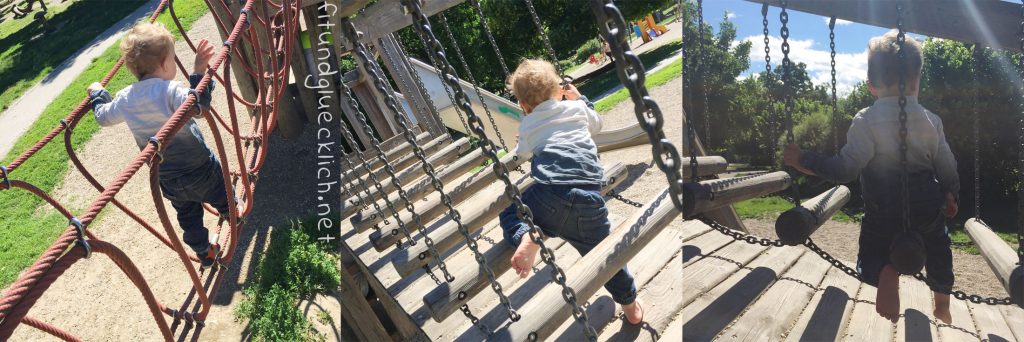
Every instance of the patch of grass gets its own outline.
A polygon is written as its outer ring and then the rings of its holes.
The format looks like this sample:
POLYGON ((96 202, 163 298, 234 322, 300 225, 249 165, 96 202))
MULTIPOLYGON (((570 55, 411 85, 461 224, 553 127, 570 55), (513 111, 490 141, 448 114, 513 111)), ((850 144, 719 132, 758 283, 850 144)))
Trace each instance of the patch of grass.
MULTIPOLYGON (((0 191, 0 239, 0 288, 7 286, 46 249, 67 226, 67 220, 42 200, 29 192, 19 189, 0 191)), ((95 61, 49 104, 39 118, 16 143, 0 165, 10 165, 11 161, 54 128, 85 97, 85 90, 88 85, 103 78, 119 59, 118 43, 102 53, 95 61)), ((12 172, 12 178, 30 183, 48 193, 58 186, 68 171, 68 158, 61 136, 44 147, 25 163, 12 172)), ((186 30, 207 11, 203 0, 176 0, 174 8, 186 30)), ((85 115, 71 136, 71 146, 78 152, 99 128, 89 113, 85 115)), ((107 89, 113 93, 136 81, 125 67, 108 84, 107 89)), ((169 15, 162 15, 158 20, 168 27, 175 27, 169 15)), ((81 213, 83 208, 68 208, 74 213, 81 213)), ((88 193, 89 198, 99 193, 88 193)))
MULTIPOLYGON (((253 339, 259 341, 308 341, 321 339, 312 327, 311 323, 298 306, 299 299, 330 291, 338 288, 340 283, 339 259, 327 251, 331 249, 329 244, 320 243, 302 228, 312 225, 293 222, 291 229, 272 230, 268 249, 259 260, 254 278, 243 292, 245 296, 236 310, 236 318, 248 320, 253 339)), ((324 321, 325 317, 319 316, 319 320, 324 321)))
MULTIPOLYGON (((485 163, 472 169, 467 173, 471 174, 474 174, 478 172, 486 167, 490 166, 493 162, 489 159, 485 159, 485 163)), ((500 158, 507 154, 508 152, 504 150, 499 150, 496 155, 500 158)))
POLYGON ((738 215, 744 219, 760 219, 776 217, 783 212, 794 206, 784 198, 775 196, 763 197, 755 198, 739 202, 734 205, 738 215))
MULTIPOLYGON (((583 83, 578 85, 578 90, 584 95, 591 99, 595 99, 602 94, 621 84, 614 70, 609 70, 603 74, 590 79, 583 83)), ((639 57, 645 68, 651 68, 659 62, 675 54, 681 50, 683 45, 681 39, 676 39, 654 49, 640 54, 639 57)))
MULTIPOLYGON (((682 60, 678 59, 665 67, 653 73, 647 75, 645 84, 649 89, 655 87, 663 85, 676 78, 681 76, 682 64, 682 60)), ((595 110, 601 114, 610 110, 620 103, 629 99, 629 94, 627 89, 623 88, 596 102, 595 105, 595 110)))
POLYGON ((80 0, 65 4, 57 4, 48 8, 46 33, 40 25, 32 20, 32 15, 22 19, 9 19, 0 25, 0 85, 0 110, 4 110, 28 89, 40 81, 55 68, 106 29, 147 2, 147 0, 123 0, 112 3, 97 4, 92 1, 80 0))

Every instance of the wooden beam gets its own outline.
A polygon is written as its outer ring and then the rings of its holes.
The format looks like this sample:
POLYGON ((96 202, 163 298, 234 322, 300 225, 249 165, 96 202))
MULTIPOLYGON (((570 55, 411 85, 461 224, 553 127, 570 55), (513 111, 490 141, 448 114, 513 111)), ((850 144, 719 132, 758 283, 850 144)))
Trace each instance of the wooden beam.
MULTIPOLYGON (((257 98, 257 89, 256 82, 247 72, 243 67, 243 62, 234 52, 230 60, 232 69, 235 76, 232 83, 239 88, 242 98, 249 100, 253 100, 257 98)), ((211 10, 217 17, 224 18, 236 17, 241 9, 241 2, 228 2, 229 10, 225 10, 223 6, 212 6, 211 10)), ((234 49, 240 50, 241 53, 250 63, 255 61, 252 50, 252 44, 235 44, 234 49)), ((228 35, 225 30, 231 30, 231 27, 222 27, 218 26, 218 31, 222 40, 226 40, 228 35)), ((252 13, 260 13, 253 10, 252 13)), ((234 23, 224 23, 230 25, 234 23)), ((230 77, 230 75, 225 75, 225 77, 230 77)))
MULTIPOLYGON (((799 0, 788 0, 788 8, 793 10, 865 24, 887 28, 895 28, 897 23, 896 5, 903 4, 904 26, 907 31, 931 37, 955 40, 967 43, 974 43, 993 48, 1020 52, 1020 40, 1021 4, 995 0, 927 0, 842 1, 799 0)), ((767 0, 771 6, 780 6, 780 0, 767 0)), ((755 3, 762 3, 762 0, 746 0, 755 3)))
POLYGON ((385 110, 381 107, 382 103, 377 102, 376 91, 371 89, 370 82, 362 82, 351 88, 355 96, 364 109, 364 112, 370 123, 376 130, 381 140, 386 140, 397 135, 397 133, 392 127, 387 115, 385 114, 385 110))
MULTIPOLYGON (((673 220, 680 215, 668 198, 668 189, 664 188, 658 196, 624 223, 632 226, 617 228, 591 251, 572 265, 560 265, 565 269, 567 286, 575 290, 577 300, 581 303, 588 299, 673 220)), ((527 341, 531 335, 535 335, 537 340, 545 340, 563 322, 571 316, 572 309, 562 298, 562 290, 560 286, 547 286, 517 311, 526 313, 519 322, 509 325, 508 329, 496 332, 495 340, 527 341)))
MULTIPOLYGON (((477 192, 494 182, 497 178, 494 172, 485 168, 470 176, 463 182, 453 188, 449 187, 446 191, 455 205, 472 196, 477 192)), ((439 195, 435 195, 430 197, 426 203, 422 203, 417 209, 417 213, 421 216, 421 223, 425 224, 446 212, 439 195)), ((371 238, 378 250, 382 250, 394 244, 399 237, 392 234, 374 234, 371 238)), ((367 219, 359 220, 358 225, 356 216, 352 220, 357 231, 364 231, 383 219, 370 215, 367 219)), ((500 159, 510 170, 522 164, 521 160, 515 159, 510 154, 500 159)), ((381 226, 380 232, 389 233, 398 228, 397 222, 393 222, 389 225, 381 226)), ((411 222, 413 214, 406 212, 401 215, 402 222, 411 222)), ((407 225, 412 231, 421 228, 415 225, 407 225)))
POLYGON ((1009 294, 1014 303, 1024 308, 1024 266, 1017 264, 1019 260, 1017 255, 1011 247, 994 233, 987 225, 973 218, 966 221, 965 226, 968 233, 995 274, 1009 294))
MULTIPOLYGON (((420 161, 416 155, 411 153, 402 156, 389 163, 395 172, 399 173, 408 168, 414 165, 419 165, 420 161)), ((436 138, 432 141, 422 146, 422 151, 428 156, 428 162, 430 156, 451 143, 447 136, 436 138)), ((386 167, 383 166, 373 171, 373 175, 379 180, 383 180, 388 178, 386 167)), ((464 149, 469 148, 469 143, 468 139, 460 139, 457 149, 464 149)), ((362 170, 365 174, 365 168, 357 168, 357 170, 362 170)), ((368 175, 362 175, 365 179, 369 180, 368 175)), ((420 167, 416 166, 418 170, 420 167)))
POLYGON ((847 187, 839 185, 823 193, 802 203, 800 207, 795 207, 782 213, 778 218, 775 224, 776 232, 779 239, 791 246, 803 243, 822 225, 826 222, 850 200, 851 193, 847 187))
MULTIPOLYGON (((412 24, 412 18, 406 14, 400 0, 379 0, 369 7, 359 16, 352 19, 354 25, 363 35, 359 37, 360 41, 365 43, 373 41, 383 36, 399 30, 412 24)), ((461 3, 466 0, 432 0, 423 2, 422 10, 425 15, 431 16, 461 3)), ((344 41, 342 46, 351 47, 351 42, 344 41)))
POLYGON ((687 218, 719 208, 731 205, 740 201, 765 195, 786 189, 792 184, 788 173, 781 171, 762 174, 704 181, 697 183, 688 183, 684 185, 684 214, 687 218))
MULTIPOLYGON (((477 197, 473 204, 470 208, 462 208, 463 222, 471 235, 482 229, 486 224, 494 219, 499 213, 510 205, 511 201, 504 193, 504 188, 500 187, 497 193, 489 193, 485 196, 477 197)), ((432 262, 437 262, 427 250, 425 244, 418 244, 409 248, 403 256, 393 260, 394 267, 401 275, 406 276, 432 262)), ((434 239, 435 247, 440 251, 445 251, 466 240, 458 233, 458 226, 450 220, 442 220, 437 223, 441 226, 434 229, 429 235, 434 239)), ((621 183, 626 173, 626 167, 621 163, 616 163, 605 169, 605 183, 602 187, 601 193, 606 193, 621 183)), ((527 176, 516 186, 523 192, 537 181, 532 177, 527 176)))
MULTIPOLYGON (((412 149, 412 145, 405 141, 404 137, 394 137, 388 141, 380 142, 381 149, 385 150, 385 158, 388 160, 395 160, 400 157, 409 153, 412 149)), ((382 164, 379 158, 376 158, 376 153, 374 149, 368 149, 364 154, 372 153, 373 158, 367 160, 371 170, 379 168, 382 164)), ((425 144, 431 141, 429 132, 422 132, 417 134, 416 141, 420 144, 425 144)), ((368 174, 361 166, 353 170, 344 171, 352 173, 362 176, 368 174)), ((420 130, 415 127, 414 131, 420 130)))
MULTIPOLYGON (((480 149, 475 149, 438 172, 437 176, 442 182, 446 184, 464 175, 472 169, 483 164, 485 157, 480 149)), ((426 196, 434 190, 429 179, 422 178, 414 184, 405 188, 408 198, 415 198, 426 196)), ((390 183, 382 184, 384 193, 389 193, 389 199, 394 203, 400 200, 399 194, 391 192, 395 189, 390 183)), ((349 206, 342 209, 342 218, 347 217, 356 211, 350 211, 349 206)), ((371 210, 367 209, 357 215, 361 217, 367 217, 373 214, 371 210)), ((375 189, 370 192, 372 197, 377 198, 377 193, 375 189)), ((384 205, 383 201, 378 201, 379 205, 384 205)), ((361 207, 356 207, 355 210, 361 209, 361 207)))
POLYGON ((354 280, 354 275, 345 267, 340 267, 341 277, 341 281, 340 288, 337 295, 341 302, 341 314, 343 321, 347 321, 352 331, 360 341, 387 341, 391 339, 378 317, 366 299, 365 294, 360 288, 354 280))
POLYGON ((402 52, 393 34, 388 34, 375 41, 376 46, 384 58, 382 58, 383 63, 395 80, 400 92, 408 102, 419 124, 434 136, 439 136, 447 134, 447 130, 441 122, 437 112, 433 107, 427 94, 421 92, 414 79, 407 58, 402 52))

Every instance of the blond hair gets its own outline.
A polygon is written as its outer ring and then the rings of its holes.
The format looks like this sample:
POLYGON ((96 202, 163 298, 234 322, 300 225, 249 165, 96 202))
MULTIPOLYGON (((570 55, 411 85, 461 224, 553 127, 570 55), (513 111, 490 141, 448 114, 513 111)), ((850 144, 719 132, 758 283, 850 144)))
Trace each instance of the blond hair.
POLYGON ((554 66, 549 62, 538 59, 526 59, 520 63, 512 75, 510 75, 507 81, 507 86, 518 99, 529 106, 534 107, 547 100, 557 97, 560 90, 561 81, 554 66))
MULTIPOLYGON (((868 80, 870 84, 879 87, 896 86, 900 78, 901 63, 899 55, 900 47, 897 41, 898 31, 892 30, 881 36, 870 39, 868 49, 868 80)), ((908 89, 918 83, 921 76, 923 61, 921 45, 918 41, 907 35, 903 47, 906 60, 903 76, 907 83, 908 89)))
POLYGON ((174 52, 174 39, 170 32, 161 24, 144 23, 136 26, 127 33, 120 43, 120 49, 125 58, 125 63, 129 69, 137 78, 141 78, 154 72, 163 64, 165 59, 174 52))

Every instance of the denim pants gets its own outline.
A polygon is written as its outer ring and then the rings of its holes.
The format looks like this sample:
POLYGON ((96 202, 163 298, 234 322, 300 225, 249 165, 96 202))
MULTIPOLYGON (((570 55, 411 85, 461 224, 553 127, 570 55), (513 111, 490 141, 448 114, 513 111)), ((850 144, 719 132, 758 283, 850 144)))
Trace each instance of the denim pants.
MULTIPOLYGON (((538 183, 528 188, 522 195, 523 202, 530 208, 536 225, 548 236, 560 237, 573 246, 580 254, 585 255, 610 234, 611 225, 608 216, 608 211, 600 191, 600 185, 551 185, 538 183)), ((620 304, 629 304, 635 301, 637 292, 633 277, 625 267, 619 271, 605 284, 605 288, 611 293, 614 301, 620 304)), ((524 235, 528 233, 529 227, 517 217, 515 206, 511 205, 502 212, 499 217, 505 240, 515 248, 519 245, 524 235)))
MULTIPOLYGON (((945 195, 940 192, 934 178, 924 177, 911 177, 909 188, 910 197, 911 228, 922 237, 926 253, 925 270, 930 288, 935 292, 947 293, 952 290, 954 280, 951 245, 944 217, 941 212, 945 195)), ((866 211, 861 223, 857 267, 863 281, 870 285, 877 286, 881 270, 889 263, 891 243, 896 236, 903 231, 901 220, 901 201, 897 194, 887 201, 866 201, 866 211)))
POLYGON ((177 214, 177 220, 183 232, 183 241, 201 257, 210 249, 209 230, 204 226, 203 221, 204 212, 203 203, 209 203, 222 215, 228 215, 229 209, 222 169, 218 160, 211 154, 209 162, 190 172, 168 179, 160 178, 160 186, 164 196, 170 201, 177 214))

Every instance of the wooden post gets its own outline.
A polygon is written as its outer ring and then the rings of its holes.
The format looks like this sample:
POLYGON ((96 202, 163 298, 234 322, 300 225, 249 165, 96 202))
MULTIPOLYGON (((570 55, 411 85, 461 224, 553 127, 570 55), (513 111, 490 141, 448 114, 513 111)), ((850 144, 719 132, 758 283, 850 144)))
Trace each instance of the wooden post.
POLYGON ((311 50, 314 67, 307 67, 307 75, 315 75, 311 77, 301 77, 302 88, 315 88, 314 111, 305 113, 310 123, 317 123, 319 113, 324 112, 333 114, 341 112, 341 108, 336 83, 340 78, 336 60, 338 56, 332 45, 332 33, 323 26, 327 23, 320 13, 320 6, 303 7, 302 12, 306 26, 311 46, 311 50), (333 72, 336 74, 320 73, 319 65, 325 65, 324 71, 333 72))
POLYGON ((789 245, 797 245, 806 241, 820 226, 826 222, 850 200, 851 193, 847 187, 839 185, 819 195, 804 202, 799 206, 786 211, 779 216, 775 224, 778 238, 789 245))
POLYGON ((1012 301, 1024 309, 1024 267, 1018 263, 1019 259, 1014 250, 987 226, 975 217, 966 221, 965 228, 987 262, 1010 296, 1012 301))
POLYGON ((687 218, 719 208, 731 205, 740 201, 765 195, 785 189, 791 184, 791 179, 786 172, 779 171, 770 173, 756 175, 705 181, 697 183, 688 183, 684 185, 684 214, 687 218))
POLYGON ((383 63, 395 80, 399 90, 404 96, 417 119, 418 123, 434 136, 441 136, 447 134, 446 130, 434 108, 428 102, 428 95, 420 91, 411 73, 416 71, 411 70, 406 56, 402 53, 394 34, 388 34, 376 40, 376 45, 383 56, 383 63))
MULTIPOLYGON (((374 95, 375 91, 371 90, 370 82, 363 81, 350 87, 358 101, 362 106, 367 117, 379 136, 381 141, 388 139, 397 135, 397 131, 392 124, 382 107, 376 96, 374 95)), ((359 72, 362 73, 361 69, 359 72)))
MULTIPOLYGON (((504 188, 501 188, 484 196, 478 197, 476 203, 467 210, 459 210, 463 217, 464 226, 473 234, 483 229, 485 225, 499 215, 499 213, 510 205, 511 201, 504 193, 504 188)), ((407 276, 432 262, 436 262, 423 243, 411 247, 399 257, 392 261, 398 273, 407 276)), ((429 235, 434 241, 437 251, 444 252, 465 240, 458 230, 458 226, 450 220, 442 220, 437 223, 443 225, 434 229, 429 235)), ((620 161, 605 169, 605 182, 601 192, 605 193, 621 183, 626 173, 626 168, 620 161)), ((515 185, 522 191, 535 184, 535 179, 526 175, 522 181, 515 185)))
MULTIPOLYGON (((232 54, 231 59, 231 67, 234 72, 234 80, 233 85, 237 86, 243 98, 251 101, 257 98, 258 94, 256 82, 245 70, 242 63, 237 54, 232 54)), ((229 34, 223 30, 230 30, 233 23, 229 23, 229 18, 237 18, 241 9, 241 3, 234 1, 229 1, 228 6, 229 10, 225 10, 223 6, 211 6, 211 9, 215 15, 223 20, 228 27, 224 28, 217 28, 222 40, 226 40, 229 34)), ((252 62, 256 61, 250 44, 242 44, 236 43, 233 48, 238 50, 248 61, 252 62)), ((250 23, 256 20, 251 19, 250 23)), ((256 13, 255 10, 251 13, 256 13)))
POLYGON ((366 299, 364 290, 368 289, 364 279, 362 279, 364 284, 362 288, 356 283, 355 275, 345 266, 340 267, 341 277, 341 285, 338 291, 338 296, 341 301, 341 313, 343 320, 349 322, 349 326, 358 340, 363 341, 387 341, 391 339, 389 335, 366 299))
MULTIPOLYGON (((445 190, 455 204, 459 203, 494 182, 496 178, 495 174, 485 169, 472 175, 456 187, 445 190)), ((446 212, 439 195, 429 196, 428 202, 420 204, 416 209, 422 220, 429 221, 446 212)), ((385 248, 385 244, 394 244, 399 237, 391 234, 373 234, 370 239, 380 251, 385 248)), ((367 218, 356 223, 356 217, 352 220, 357 231, 364 231, 383 219, 370 214, 367 218)), ((390 233, 398 227, 397 222, 393 222, 389 225, 382 226, 380 232, 390 233)), ((521 162, 510 157, 501 160, 511 168, 518 166, 521 162)), ((413 218, 411 213, 403 212, 399 218, 404 222, 410 222, 413 218)), ((408 228, 413 230, 421 228, 413 225, 407 225, 408 228)))
POLYGON ((315 77, 309 63, 314 61, 312 45, 308 29, 299 33, 299 44, 292 51, 289 57, 292 71, 304 116, 307 122, 316 122, 315 118, 318 112, 317 107, 317 95, 312 89, 306 86, 308 84, 316 84, 313 80, 315 77))

